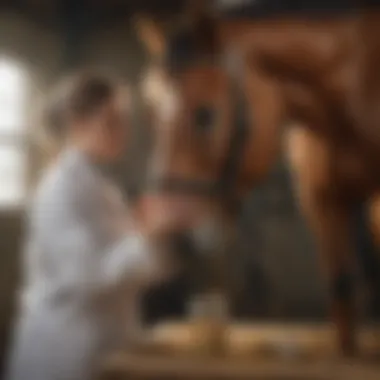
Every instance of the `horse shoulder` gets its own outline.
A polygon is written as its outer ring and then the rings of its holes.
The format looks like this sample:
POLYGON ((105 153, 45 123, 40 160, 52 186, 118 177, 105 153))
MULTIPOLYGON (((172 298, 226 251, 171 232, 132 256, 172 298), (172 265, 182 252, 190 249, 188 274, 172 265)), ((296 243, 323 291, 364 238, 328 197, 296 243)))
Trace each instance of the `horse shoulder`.
POLYGON ((331 183, 331 175, 332 153, 328 145, 323 138, 311 130, 301 125, 290 126, 286 132, 285 139, 285 147, 288 160, 291 168, 292 174, 297 184, 303 188, 315 192, 323 192, 327 191, 331 183))
POLYGON ((369 219, 370 229, 376 246, 380 248, 380 193, 376 193, 372 198, 369 203, 369 219))

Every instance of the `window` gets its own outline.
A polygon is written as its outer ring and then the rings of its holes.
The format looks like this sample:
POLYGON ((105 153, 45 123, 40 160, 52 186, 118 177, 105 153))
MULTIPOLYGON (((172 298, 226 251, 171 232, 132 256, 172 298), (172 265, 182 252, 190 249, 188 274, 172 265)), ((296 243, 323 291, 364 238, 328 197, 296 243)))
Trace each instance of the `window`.
POLYGON ((24 199, 26 187, 26 154, 25 137, 26 130, 25 126, 27 82, 25 72, 21 66, 16 62, 0 57, 0 208, 19 206, 24 199))

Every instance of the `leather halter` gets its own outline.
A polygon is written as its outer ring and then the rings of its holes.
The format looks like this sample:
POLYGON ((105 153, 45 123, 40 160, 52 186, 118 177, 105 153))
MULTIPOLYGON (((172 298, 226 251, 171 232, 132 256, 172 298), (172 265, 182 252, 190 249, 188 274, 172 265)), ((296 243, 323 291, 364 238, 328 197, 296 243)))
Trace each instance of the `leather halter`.
MULTIPOLYGON (((227 67, 226 70, 230 78, 231 90, 231 94, 234 104, 234 108, 233 127, 231 132, 227 154, 220 173, 217 180, 212 182, 200 180, 191 180, 178 177, 163 178, 159 178, 153 185, 156 190, 175 193, 185 193, 205 197, 216 197, 220 198, 224 205, 228 207, 231 212, 238 212, 240 208, 240 201, 237 192, 238 179, 240 166, 246 142, 248 138, 247 104, 245 95, 241 87, 240 74, 238 71, 227 67)), ((174 76, 184 71, 193 65, 205 62, 216 65, 221 63, 212 56, 208 56, 203 53, 199 53, 192 39, 192 34, 186 31, 176 34, 170 42, 165 62, 166 67, 174 76)))

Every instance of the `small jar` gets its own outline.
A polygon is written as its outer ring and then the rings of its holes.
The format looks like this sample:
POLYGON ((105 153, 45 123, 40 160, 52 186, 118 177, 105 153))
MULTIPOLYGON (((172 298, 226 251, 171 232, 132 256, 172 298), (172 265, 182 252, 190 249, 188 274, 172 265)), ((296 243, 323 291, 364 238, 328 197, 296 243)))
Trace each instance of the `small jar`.
POLYGON ((223 295, 215 293, 210 293, 198 296, 190 302, 190 308, 189 312, 192 325, 192 330, 193 336, 197 350, 203 354, 210 354, 212 355, 224 353, 225 345, 225 331, 228 320, 227 305, 225 298, 223 295))

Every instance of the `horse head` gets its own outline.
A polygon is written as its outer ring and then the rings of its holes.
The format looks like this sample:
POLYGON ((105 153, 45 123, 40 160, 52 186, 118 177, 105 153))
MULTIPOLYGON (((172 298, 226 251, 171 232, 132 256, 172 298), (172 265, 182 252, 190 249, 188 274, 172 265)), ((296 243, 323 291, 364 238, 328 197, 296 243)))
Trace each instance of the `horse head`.
POLYGON ((202 2, 203 6, 192 7, 178 25, 168 29, 151 19, 140 19, 138 25, 139 34, 154 62, 148 70, 143 82, 144 97, 151 106, 155 131, 155 141, 150 176, 151 184, 155 190, 180 196, 187 202, 193 202, 194 207, 199 207, 201 231, 200 235, 212 236, 213 243, 226 237, 226 224, 231 227, 241 202, 253 185, 267 173, 275 158, 278 146, 278 127, 282 118, 282 108, 276 84, 261 73, 259 67, 252 65, 247 51, 241 46, 232 46, 227 43, 228 35, 222 25, 222 20, 206 6, 208 2, 202 2))

